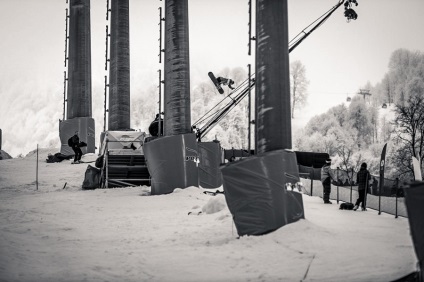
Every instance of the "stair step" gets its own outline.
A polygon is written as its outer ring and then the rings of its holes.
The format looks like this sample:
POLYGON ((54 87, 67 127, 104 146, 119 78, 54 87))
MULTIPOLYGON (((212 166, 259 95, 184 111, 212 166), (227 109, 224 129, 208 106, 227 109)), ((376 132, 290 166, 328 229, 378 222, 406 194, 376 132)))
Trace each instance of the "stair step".
POLYGON ((127 170, 131 171, 138 170, 146 170, 147 168, 147 166, 145 165, 134 165, 116 164, 110 164, 109 162, 108 166, 109 170, 113 169, 122 170, 127 170))

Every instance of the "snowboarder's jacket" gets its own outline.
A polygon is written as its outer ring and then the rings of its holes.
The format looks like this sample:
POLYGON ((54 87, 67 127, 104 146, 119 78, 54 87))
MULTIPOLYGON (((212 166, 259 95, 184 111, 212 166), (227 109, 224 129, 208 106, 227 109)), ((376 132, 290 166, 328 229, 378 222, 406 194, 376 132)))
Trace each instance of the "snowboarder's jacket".
POLYGON ((332 178, 330 171, 330 165, 324 165, 321 169, 321 181, 323 182, 329 178, 332 178))
POLYGON ((78 135, 75 134, 75 135, 68 139, 68 144, 70 147, 77 146, 78 146, 79 142, 79 138, 78 135))
POLYGON ((370 173, 369 172, 366 168, 362 167, 361 166, 359 173, 358 171, 357 176, 358 190, 364 190, 366 186, 367 182, 369 182, 370 177, 370 173))

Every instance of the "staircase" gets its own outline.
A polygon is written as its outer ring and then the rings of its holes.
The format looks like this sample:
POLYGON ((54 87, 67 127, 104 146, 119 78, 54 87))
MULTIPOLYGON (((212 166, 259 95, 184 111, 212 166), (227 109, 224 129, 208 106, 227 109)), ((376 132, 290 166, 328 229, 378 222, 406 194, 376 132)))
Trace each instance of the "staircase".
POLYGON ((115 187, 124 187, 133 186, 150 185, 150 174, 147 168, 144 155, 141 150, 117 150, 111 149, 106 152, 104 159, 104 167, 102 170, 102 179, 104 188, 115 187))

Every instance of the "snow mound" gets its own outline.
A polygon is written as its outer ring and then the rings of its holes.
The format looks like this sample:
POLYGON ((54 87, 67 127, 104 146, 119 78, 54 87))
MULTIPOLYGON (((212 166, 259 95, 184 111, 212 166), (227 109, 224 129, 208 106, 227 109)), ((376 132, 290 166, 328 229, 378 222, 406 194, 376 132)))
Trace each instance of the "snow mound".
POLYGON ((227 207, 226 201, 225 200, 225 196, 221 194, 220 194, 213 197, 203 206, 202 211, 203 213, 210 214, 216 213, 221 211, 227 207))
POLYGON ((190 186, 191 187, 183 188, 175 188, 173 191, 173 193, 177 193, 190 194, 197 194, 199 193, 199 189, 198 187, 190 186))
MULTIPOLYGON (((35 162, 33 154, 32 159, 16 158, 0 162, 0 281, 7 281, 178 281, 267 281, 393 281, 416 270, 417 259, 414 250, 407 218, 398 218, 370 209, 366 212, 340 211, 337 204, 324 205, 321 198, 303 195, 305 219, 282 227, 264 236, 238 236, 232 215, 226 206, 225 195, 218 193, 214 196, 207 189, 192 187, 175 189, 174 193, 150 197, 150 186, 109 189, 81 190, 87 164, 73 165, 70 160, 57 163, 47 163, 40 157, 38 164, 38 191, 35 184, 35 162)), ((95 159, 95 155, 87 155, 82 160, 95 159)))
MULTIPOLYGON (((49 148, 39 148, 38 151, 38 157, 39 159, 48 158, 46 157, 50 154, 54 155, 56 153, 60 152, 60 149, 51 147, 49 148)), ((29 159, 35 159, 37 156, 37 149, 31 151, 27 154, 26 154, 24 158, 29 159)))

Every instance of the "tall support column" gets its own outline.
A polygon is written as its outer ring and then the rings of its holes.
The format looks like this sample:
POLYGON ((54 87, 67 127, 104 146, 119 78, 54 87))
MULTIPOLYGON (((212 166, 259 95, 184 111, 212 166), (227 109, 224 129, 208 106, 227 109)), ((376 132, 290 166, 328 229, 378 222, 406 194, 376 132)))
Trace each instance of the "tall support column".
POLYGON ((68 145, 67 141, 77 130, 81 141, 88 144, 81 149, 83 153, 95 153, 95 123, 92 117, 92 100, 91 65, 90 3, 90 0, 69 0, 69 37, 68 70, 68 84, 67 107, 67 120, 59 121, 59 136, 61 140, 61 153, 67 155, 73 155, 74 153, 68 145))
POLYGON ((165 0, 165 25, 164 88, 164 135, 143 144, 143 149, 147 162, 148 168, 151 173, 151 194, 154 195, 171 193, 176 188, 184 188, 199 185, 198 170, 199 156, 195 133, 191 133, 190 91, 189 38, 188 15, 188 0, 165 0))
POLYGON ((191 133, 190 91, 189 38, 188 11, 188 0, 165 0, 165 54, 164 77, 165 81, 164 92, 164 135, 167 136, 191 133))
POLYGON ((288 149, 292 148, 291 125, 289 63, 288 40, 288 17, 287 0, 257 0, 256 3, 256 107, 256 134, 255 145, 257 154, 271 151, 279 149, 288 149))
POLYGON ((275 230, 287 224, 295 222, 304 217, 303 202, 301 194, 286 190, 286 183, 295 183, 299 181, 297 161, 294 152, 285 149, 291 148, 291 126, 289 80, 288 26, 287 15, 287 0, 256 0, 256 7, 256 102, 256 154, 248 158, 220 166, 223 177, 223 186, 226 193, 227 206, 232 214, 239 235, 262 235, 275 230))
POLYGON ((111 0, 111 23, 110 46, 110 69, 109 92, 109 116, 108 129, 113 131, 116 130, 125 130, 130 129, 130 58, 129 35, 129 0, 111 0))
POLYGON ((70 0, 69 5, 70 17, 69 28, 68 85, 67 118, 70 119, 77 117, 92 117, 91 72, 91 45, 90 22, 90 0, 70 0))

